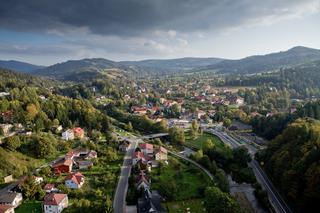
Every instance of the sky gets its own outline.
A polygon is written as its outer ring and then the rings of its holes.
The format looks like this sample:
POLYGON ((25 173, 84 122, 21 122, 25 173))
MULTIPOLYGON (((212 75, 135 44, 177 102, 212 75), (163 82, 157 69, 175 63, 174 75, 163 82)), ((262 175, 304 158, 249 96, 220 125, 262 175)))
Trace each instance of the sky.
POLYGON ((305 46, 320 49, 320 0, 175 0, 7 0, 3 0, 0 5, 0 60, 18 60, 40 65, 48 65, 73 59, 92 58, 105 58, 116 61, 127 60, 137 60, 155 58, 160 59, 186 57, 214 57, 236 59, 248 56, 284 51, 295 46, 305 46))

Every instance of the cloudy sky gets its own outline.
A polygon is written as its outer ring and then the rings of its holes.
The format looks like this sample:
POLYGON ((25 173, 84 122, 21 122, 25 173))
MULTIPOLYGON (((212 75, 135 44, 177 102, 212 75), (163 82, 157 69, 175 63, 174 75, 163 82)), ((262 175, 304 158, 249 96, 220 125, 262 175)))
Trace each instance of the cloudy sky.
POLYGON ((176 0, 7 0, 0 3, 0 60, 14 59, 43 65, 47 65, 72 59, 100 57, 116 60, 134 60, 150 58, 171 58, 191 56, 196 57, 210 57, 239 58, 255 54, 263 54, 285 50, 297 45, 320 48, 320 0, 176 0))

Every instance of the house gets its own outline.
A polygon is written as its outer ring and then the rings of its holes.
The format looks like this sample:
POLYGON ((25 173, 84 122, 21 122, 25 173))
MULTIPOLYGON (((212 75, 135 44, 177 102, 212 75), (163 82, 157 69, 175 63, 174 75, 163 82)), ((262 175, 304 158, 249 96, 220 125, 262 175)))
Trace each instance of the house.
POLYGON ((84 159, 89 160, 97 158, 97 152, 93 150, 91 150, 85 155, 84 159))
POLYGON ((227 100, 231 103, 229 104, 234 104, 240 106, 244 104, 244 98, 235 96, 231 96, 230 98, 229 96, 227 100))
POLYGON ((43 177, 34 176, 34 180, 36 184, 40 184, 44 181, 43 177))
POLYGON ((14 213, 15 211, 14 212, 14 207, 10 205, 0 205, 0 213, 14 213))
POLYGON ((201 110, 197 110, 194 114, 194 117, 198 119, 201 119, 202 116, 206 115, 206 112, 201 110))
POLYGON ((65 184, 67 188, 76 189, 78 189, 82 187, 85 181, 85 179, 83 175, 79 172, 75 172, 77 173, 72 173, 68 175, 65 179, 65 184))
POLYGON ((130 143, 127 141, 124 141, 120 142, 120 143, 119 147, 118 147, 120 151, 125 152, 129 149, 130 143))
POLYGON ((77 163, 78 167, 80 170, 83 169, 89 169, 93 167, 93 162, 89 161, 78 161, 77 163))
POLYGON ((0 114, 3 122, 8 123, 12 123, 13 119, 13 111, 5 111, 7 112, 3 112, 0 114))
POLYGON ((58 192, 59 191, 56 187, 55 189, 55 185, 53 184, 48 183, 48 184, 45 185, 44 188, 43 188, 46 193, 58 192))
POLYGON ((142 188, 145 190, 148 189, 150 189, 150 181, 149 179, 143 171, 141 171, 138 177, 136 186, 138 191, 139 190, 142 188))
POLYGON ((21 204, 23 199, 22 195, 21 193, 11 192, 6 192, 1 194, 0 195, 0 205, 9 205, 14 207, 15 208, 21 204))
POLYGON ((4 136, 6 136, 10 134, 10 130, 12 129, 13 125, 11 124, 0 124, 0 129, 1 127, 4 136))
POLYGON ((50 193, 45 196, 43 204, 43 212, 46 213, 59 213, 63 211, 63 209, 67 208, 68 206, 68 198, 67 194, 50 193))
POLYGON ((148 143, 142 143, 138 145, 140 146, 139 147, 144 154, 144 155, 148 156, 153 155, 154 150, 153 149, 153 145, 148 143))
POLYGON ((73 140, 75 138, 74 133, 73 131, 69 129, 70 130, 66 130, 66 131, 62 133, 62 139, 65 140, 73 140))
POLYGON ((186 128, 190 127, 191 124, 190 121, 181 119, 170 119, 168 122, 168 124, 169 128, 173 127, 186 128))
POLYGON ((9 95, 11 94, 8 92, 0 92, 0 97, 10 96, 9 95))
POLYGON ((68 173, 72 171, 73 161, 72 159, 66 156, 66 157, 61 159, 50 166, 53 168, 53 169, 56 175, 62 173, 68 173))
POLYGON ((60 125, 54 128, 54 129, 56 133, 60 133, 63 129, 62 125, 60 125))
POLYGON ((150 190, 146 189, 143 194, 141 198, 138 199, 137 209, 138 213, 151 213, 149 212, 156 213, 166 213, 166 211, 162 208, 161 203, 162 198, 157 191, 154 191, 150 192, 150 190))
POLYGON ((146 108, 148 107, 144 107, 135 106, 131 107, 131 112, 134 114, 143 115, 147 114, 148 109, 146 108))
POLYGON ((155 160, 159 161, 163 160, 167 160, 168 159, 167 156, 167 149, 163 148, 165 147, 161 147, 155 151, 155 160))
POLYGON ((140 160, 145 159, 144 153, 141 152, 141 151, 138 151, 134 152, 134 153, 132 157, 132 164, 135 165, 140 161, 140 160))
POLYGON ((84 138, 84 130, 83 129, 79 127, 76 127, 72 129, 75 137, 80 139, 84 138))

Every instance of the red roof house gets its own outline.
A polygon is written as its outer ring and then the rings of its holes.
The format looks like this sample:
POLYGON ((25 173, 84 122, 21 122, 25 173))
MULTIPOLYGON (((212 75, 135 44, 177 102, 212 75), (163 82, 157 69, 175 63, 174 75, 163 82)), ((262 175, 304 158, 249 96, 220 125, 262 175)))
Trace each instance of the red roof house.
POLYGON ((65 184, 67 188, 76 189, 78 189, 82 187, 85 181, 85 179, 83 175, 79 172, 75 172, 77 173, 72 173, 68 175, 65 179, 65 184))
POLYGON ((79 127, 75 127, 74 129, 73 127, 73 130, 75 137, 80 138, 80 139, 84 137, 84 130, 83 129, 79 127))
POLYGON ((66 156, 66 157, 57 162, 52 165, 52 167, 54 170, 55 174, 64 173, 68 173, 72 171, 73 161, 72 159, 66 156))
POLYGON ((67 194, 50 193, 45 196, 43 204, 43 209, 44 213, 61 212, 63 211, 63 209, 68 207, 68 198, 67 194))

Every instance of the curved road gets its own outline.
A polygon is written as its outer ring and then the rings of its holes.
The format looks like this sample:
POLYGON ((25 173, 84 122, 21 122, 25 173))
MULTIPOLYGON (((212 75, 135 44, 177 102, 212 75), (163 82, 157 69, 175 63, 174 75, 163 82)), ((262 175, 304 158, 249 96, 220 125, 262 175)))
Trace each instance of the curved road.
POLYGON ((206 132, 213 134, 220 138, 224 143, 229 144, 232 148, 236 148, 240 146, 245 146, 250 154, 252 158, 252 161, 247 164, 253 169, 253 171, 257 179, 262 185, 268 193, 269 199, 272 205, 277 213, 290 213, 292 212, 290 208, 283 199, 265 173, 261 168, 257 161, 255 160, 254 159, 254 155, 257 151, 258 150, 254 147, 253 147, 248 144, 242 144, 226 133, 213 130, 206 130, 206 132))
MULTIPOLYGON (((150 136, 137 138, 139 137, 124 137, 117 135, 120 137, 124 140, 130 142, 130 146, 125 155, 122 167, 121 168, 121 173, 119 178, 115 195, 113 202, 113 208, 115 213, 125 213, 126 211, 126 200, 125 202, 128 186, 128 180, 130 176, 132 164, 132 156, 134 152, 134 151, 140 142, 143 142, 142 138, 150 138, 150 136)), ((208 175, 211 180, 213 180, 214 176, 206 169, 202 166, 196 162, 182 155, 169 150, 168 149, 168 153, 185 160, 193 164, 199 168, 208 175)), ((165 134, 158 134, 154 135, 151 135, 151 137, 154 136, 158 137, 161 136, 165 136, 165 134)))

